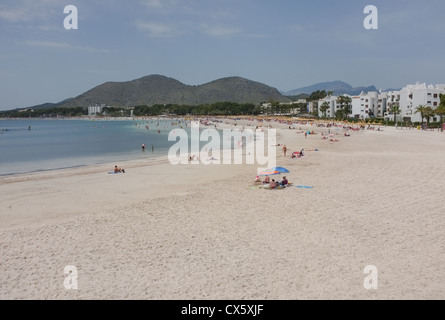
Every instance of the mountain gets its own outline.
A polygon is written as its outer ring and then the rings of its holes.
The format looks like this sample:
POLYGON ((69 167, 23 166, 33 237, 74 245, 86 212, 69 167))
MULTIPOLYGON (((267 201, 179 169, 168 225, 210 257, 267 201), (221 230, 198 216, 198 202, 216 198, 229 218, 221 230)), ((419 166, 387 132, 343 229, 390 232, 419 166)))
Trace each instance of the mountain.
POLYGON ((291 100, 279 93, 277 89, 268 86, 263 84, 239 77, 233 77, 225 78, 213 81, 206 84, 195 86, 186 85, 174 79, 159 75, 151 75, 136 80, 125 82, 108 82, 98 86, 62 104, 61 107, 72 107, 81 106, 85 107, 97 104, 104 104, 117 107, 144 105, 167 104, 184 104, 191 105, 210 104, 218 102, 227 101, 239 103, 259 103, 272 100, 283 102, 287 102, 291 100))
MULTIPOLYGON (((29 109, 39 110, 40 109, 45 109, 54 108, 62 106, 62 105, 67 103, 73 99, 71 98, 69 98, 57 103, 46 103, 30 107, 29 108, 29 109)), ((24 109, 28 109, 28 108, 24 108, 24 109)))
POLYGON ((325 82, 316 84, 311 86, 293 90, 285 93, 286 96, 291 96, 305 93, 306 94, 310 94, 315 91, 320 90, 320 91, 325 90, 326 92, 330 91, 334 91, 334 95, 348 94, 351 95, 359 95, 362 91, 366 92, 373 91, 378 91, 375 86, 363 87, 359 87, 353 88, 351 85, 341 81, 336 81, 332 82, 325 82))
POLYGON ((306 94, 302 93, 304 94, 292 95, 286 96, 293 101, 297 101, 301 99, 306 99, 310 98, 310 95, 308 94, 306 94))

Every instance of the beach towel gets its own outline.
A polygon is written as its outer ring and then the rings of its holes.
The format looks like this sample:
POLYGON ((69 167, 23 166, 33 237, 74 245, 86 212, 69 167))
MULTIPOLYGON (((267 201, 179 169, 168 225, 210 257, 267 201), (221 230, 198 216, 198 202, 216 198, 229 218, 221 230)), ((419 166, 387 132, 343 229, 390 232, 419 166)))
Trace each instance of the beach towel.
POLYGON ((296 186, 297 188, 306 189, 312 189, 315 187, 305 186, 296 186))
POLYGON ((118 172, 110 171, 112 172, 108 172, 108 174, 119 174, 123 172, 118 172))

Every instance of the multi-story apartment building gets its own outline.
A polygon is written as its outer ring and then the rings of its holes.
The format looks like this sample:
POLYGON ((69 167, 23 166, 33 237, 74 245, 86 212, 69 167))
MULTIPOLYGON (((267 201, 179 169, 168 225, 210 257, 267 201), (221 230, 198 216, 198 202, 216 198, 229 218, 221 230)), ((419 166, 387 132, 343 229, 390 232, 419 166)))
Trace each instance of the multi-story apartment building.
POLYGON ((372 117, 384 117, 386 110, 387 93, 377 92, 370 92, 366 93, 362 92, 359 96, 352 96, 352 114, 355 118, 366 119, 372 117))
MULTIPOLYGON (((401 113, 396 116, 396 121, 421 122, 421 115, 416 112, 416 108, 421 105, 432 107, 434 109, 440 105, 440 95, 445 93, 445 85, 429 85, 416 83, 415 85, 408 85, 399 91, 381 92, 370 92, 366 93, 362 92, 360 95, 351 97, 352 101, 352 112, 349 117, 365 119, 373 117, 380 118, 384 117, 391 120, 395 118, 390 109, 395 105, 398 105, 401 113)), ((340 108, 337 102, 338 96, 328 96, 309 105, 309 112, 318 108, 319 116, 325 116, 331 118, 335 117, 335 114, 340 108), (320 110, 325 102, 329 105, 325 114, 320 110)), ((439 121, 439 116, 436 116, 435 119, 430 120, 439 121)))
POLYGON ((324 117, 325 116, 329 118, 334 118, 336 113, 340 108, 339 104, 337 102, 338 96, 328 96, 323 99, 318 100, 318 106, 313 105, 315 106, 313 107, 318 107, 318 113, 320 117, 324 117), (324 112, 323 113, 321 109, 325 102, 328 106, 328 109, 324 112))
MULTIPOLYGON (((431 107, 434 109, 438 107, 440 103, 440 94, 445 94, 445 85, 431 85, 427 86, 426 83, 421 84, 417 83, 414 85, 408 85, 399 91, 387 92, 387 106, 388 112, 386 112, 385 117, 393 119, 394 115, 390 112, 390 108, 395 104, 399 104, 400 112, 397 116, 397 120, 416 122, 420 122, 422 121, 420 113, 416 113, 416 108, 421 105, 431 107)), ((433 120, 438 121, 439 117, 438 116, 433 120)))

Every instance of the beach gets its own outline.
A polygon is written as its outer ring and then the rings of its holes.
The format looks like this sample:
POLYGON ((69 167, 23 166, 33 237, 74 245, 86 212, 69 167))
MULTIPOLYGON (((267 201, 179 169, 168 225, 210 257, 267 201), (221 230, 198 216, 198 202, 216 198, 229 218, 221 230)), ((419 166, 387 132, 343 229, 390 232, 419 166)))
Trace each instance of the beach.
MULTIPOLYGON (((445 175, 445 133, 382 127, 383 131, 368 130, 351 132, 349 137, 344 136, 344 130, 302 125, 302 130, 313 130, 318 134, 305 136, 299 129, 290 130, 286 124, 271 123, 278 133, 277 142, 288 147, 288 156, 284 158, 281 146, 277 146, 277 165, 289 169, 287 176, 293 187, 277 190, 252 188, 257 172, 256 165, 171 165, 167 157, 117 163, 126 170, 126 174, 108 175, 116 163, 0 177, 0 299, 187 299, 305 300, 310 299, 445 299, 445 228, 443 186, 445 175), (78 269, 78 290, 66 290, 64 268, 70 264, 78 269), (365 267, 370 265, 378 268, 378 289, 364 289, 365 267), (290 153, 306 149, 302 158, 290 159, 290 153), (329 131, 338 142, 321 139, 329 131)), ((237 126, 256 125, 245 120, 237 122, 237 126)))

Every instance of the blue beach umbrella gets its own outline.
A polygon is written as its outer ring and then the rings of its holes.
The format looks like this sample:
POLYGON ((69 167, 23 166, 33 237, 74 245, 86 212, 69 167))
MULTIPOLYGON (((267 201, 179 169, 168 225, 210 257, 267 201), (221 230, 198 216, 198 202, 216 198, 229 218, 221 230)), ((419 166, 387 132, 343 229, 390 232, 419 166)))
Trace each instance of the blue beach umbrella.
POLYGON ((280 174, 285 173, 289 173, 289 170, 285 169, 287 168, 280 167, 275 167, 270 170, 275 171, 276 171, 280 173, 280 174))

